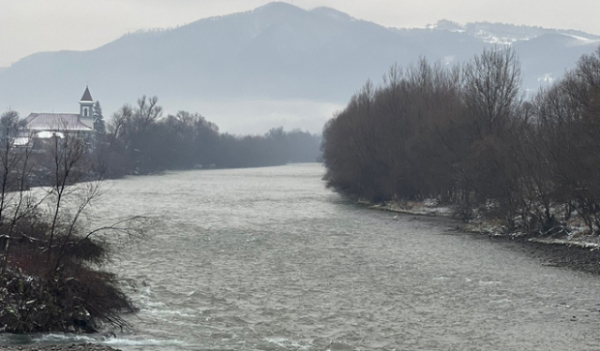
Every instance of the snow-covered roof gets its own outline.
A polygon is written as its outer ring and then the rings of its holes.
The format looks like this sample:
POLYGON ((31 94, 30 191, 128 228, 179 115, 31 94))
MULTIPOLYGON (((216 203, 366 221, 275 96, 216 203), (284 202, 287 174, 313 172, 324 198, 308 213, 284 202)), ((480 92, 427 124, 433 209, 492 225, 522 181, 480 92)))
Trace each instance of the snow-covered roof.
POLYGON ((31 113, 24 121, 27 129, 34 131, 93 131, 93 129, 80 121, 78 114, 43 113, 31 113))
POLYGON ((35 137, 41 139, 49 139, 55 137, 59 138, 63 138, 65 137, 63 133, 59 132, 43 131, 42 131, 35 134, 35 137))
POLYGON ((13 145, 18 147, 21 146, 28 146, 30 142, 30 138, 28 137, 18 137, 13 140, 13 145))

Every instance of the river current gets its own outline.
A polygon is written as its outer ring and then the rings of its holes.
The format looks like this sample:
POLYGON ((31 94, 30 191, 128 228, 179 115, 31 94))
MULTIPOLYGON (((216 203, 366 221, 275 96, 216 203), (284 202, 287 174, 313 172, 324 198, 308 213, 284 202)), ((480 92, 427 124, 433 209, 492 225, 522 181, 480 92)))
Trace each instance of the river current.
POLYGON ((324 187, 322 165, 302 164, 269 168, 169 172, 163 175, 134 177, 108 182, 102 199, 94 204, 96 219, 107 223, 129 215, 146 215, 156 218, 148 239, 136 244, 122 243, 115 246, 116 259, 110 268, 129 282, 127 290, 141 311, 135 315, 125 316, 134 329, 116 332, 116 339, 97 336, 34 335, 33 343, 88 341, 104 343, 123 350, 549 350, 598 350, 600 346, 600 279, 592 275, 544 265, 509 243, 495 243, 451 230, 457 224, 448 219, 419 217, 372 210, 350 203, 324 187))

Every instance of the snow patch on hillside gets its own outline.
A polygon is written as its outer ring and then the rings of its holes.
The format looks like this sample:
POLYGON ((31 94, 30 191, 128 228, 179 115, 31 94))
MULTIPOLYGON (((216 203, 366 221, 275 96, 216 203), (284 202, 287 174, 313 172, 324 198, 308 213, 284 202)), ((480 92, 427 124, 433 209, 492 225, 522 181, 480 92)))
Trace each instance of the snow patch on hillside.
POLYGON ((571 38, 575 39, 571 46, 579 46, 588 45, 595 46, 599 44, 600 44, 600 38, 587 37, 576 35, 568 34, 564 34, 571 38))
POLYGON ((441 20, 434 24, 428 24, 425 28, 432 30, 440 30, 452 32, 463 33, 466 31, 466 27, 456 22, 451 21, 447 20, 443 19, 445 20, 441 20))
POLYGON ((456 57, 457 56, 452 55, 448 55, 443 58, 443 62, 446 66, 450 65, 455 61, 456 57))
POLYGON ((539 83, 546 84, 552 84, 555 80, 555 79, 552 75, 552 73, 547 73, 543 75, 538 77, 537 80, 539 83))
POLYGON ((516 42, 530 40, 546 34, 560 34, 575 39, 574 45, 579 45, 596 44, 600 43, 600 36, 595 35, 579 31, 537 27, 533 26, 515 25, 501 23, 479 22, 468 23, 463 25, 449 20, 441 20, 434 24, 425 26, 427 29, 457 33, 465 33, 486 43, 501 45, 511 45, 516 42))
POLYGON ((484 42, 492 44, 505 45, 510 45, 517 41, 522 40, 520 39, 508 37, 499 37, 495 36, 491 33, 483 30, 479 30, 475 33, 475 37, 480 39, 484 42))

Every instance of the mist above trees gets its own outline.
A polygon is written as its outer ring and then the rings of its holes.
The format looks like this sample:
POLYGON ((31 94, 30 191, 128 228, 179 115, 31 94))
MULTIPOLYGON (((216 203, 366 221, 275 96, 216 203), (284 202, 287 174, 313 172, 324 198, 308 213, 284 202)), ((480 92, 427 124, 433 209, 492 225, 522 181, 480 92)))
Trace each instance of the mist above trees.
POLYGON ((106 134, 97 133, 96 149, 93 156, 109 178, 127 174, 145 174, 178 169, 253 167, 281 165, 291 162, 315 162, 319 156, 320 136, 297 130, 287 132, 280 128, 273 129, 261 136, 237 136, 219 132, 218 127, 199 114, 182 111, 165 117, 156 97, 148 98, 144 96, 138 99, 136 107, 126 104, 113 114, 112 121, 108 122, 106 134))
POLYGON ((463 63, 495 42, 512 42, 523 62, 524 87, 535 90, 544 82, 559 78, 581 55, 592 53, 600 36, 575 31, 486 23, 473 23, 462 26, 445 22, 426 28, 405 29, 387 28, 368 21, 357 20, 331 8, 302 9, 287 3, 274 3, 249 12, 201 20, 169 30, 132 33, 92 50, 39 53, 18 61, 0 74, 0 108, 12 107, 19 111, 70 111, 73 107, 73 97, 78 95, 82 78, 89 81, 96 97, 101 97, 106 119, 125 102, 135 103, 135 99, 145 91, 159 96, 161 104, 188 111, 202 111, 223 130, 247 133, 239 127, 241 121, 254 132, 265 132, 265 126, 277 126, 270 115, 274 108, 282 110, 290 127, 311 128, 310 132, 316 132, 332 113, 331 104, 338 110, 367 78, 378 79, 394 61, 405 67, 421 55, 447 63, 463 63), (253 108, 236 111, 228 107, 241 101, 253 108), (310 123, 305 119, 315 108, 319 111, 310 123))
POLYGON ((346 108, 327 124, 324 130, 323 156, 327 171, 325 178, 327 185, 342 193, 374 201, 435 199, 454 206, 458 215, 467 220, 476 212, 490 217, 503 219, 508 226, 547 234, 556 231, 560 223, 576 213, 593 233, 600 230, 600 133, 600 47, 594 54, 582 56, 577 65, 564 79, 541 91, 531 100, 525 100, 521 91, 520 65, 513 49, 495 48, 486 50, 464 65, 448 68, 422 60, 407 69, 391 68, 381 86, 375 87, 369 82, 353 96, 346 108))

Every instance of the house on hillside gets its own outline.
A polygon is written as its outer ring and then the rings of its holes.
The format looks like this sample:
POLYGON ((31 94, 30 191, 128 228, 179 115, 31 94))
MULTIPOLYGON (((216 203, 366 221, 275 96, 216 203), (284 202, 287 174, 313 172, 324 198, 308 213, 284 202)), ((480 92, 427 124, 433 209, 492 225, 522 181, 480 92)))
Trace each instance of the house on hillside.
POLYGON ((70 113, 32 113, 22 121, 23 125, 23 135, 14 142, 19 145, 28 145, 32 139, 49 139, 54 137, 63 138, 67 135, 80 137, 84 139, 91 138, 94 133, 93 107, 94 103, 90 92, 87 86, 79 102, 80 106, 78 114, 70 113))

